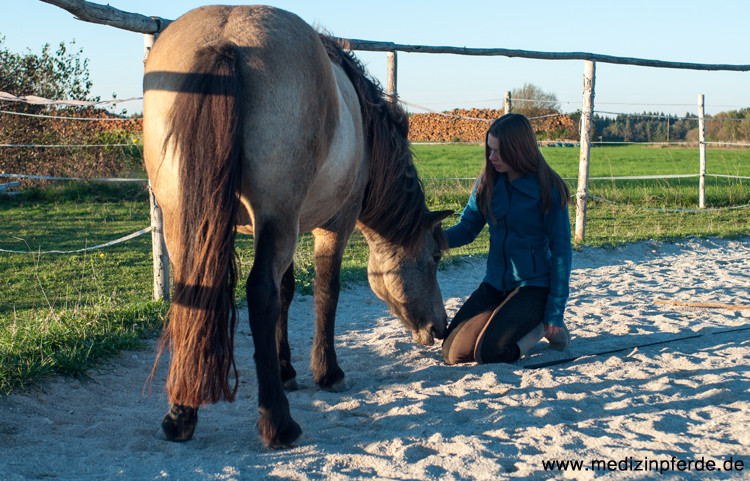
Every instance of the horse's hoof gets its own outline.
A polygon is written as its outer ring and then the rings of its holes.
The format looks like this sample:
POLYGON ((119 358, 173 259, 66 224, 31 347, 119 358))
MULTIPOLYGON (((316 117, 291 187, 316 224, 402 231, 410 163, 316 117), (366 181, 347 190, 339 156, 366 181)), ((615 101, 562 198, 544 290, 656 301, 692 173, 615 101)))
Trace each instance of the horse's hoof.
POLYGON ((321 387, 325 390, 331 392, 338 393, 346 391, 352 387, 347 383, 346 378, 340 378, 340 379, 328 386, 321 387))
POLYGON ((296 391, 300 389, 300 387, 296 379, 297 378, 292 378, 285 381, 283 383, 283 388, 287 391, 296 391))
POLYGON ((163 419, 161 424, 162 434, 164 439, 175 442, 182 442, 190 440, 194 433, 198 418, 197 415, 198 409, 177 405, 172 405, 166 415, 163 419))
POLYGON ((271 417, 268 413, 264 414, 261 408, 261 416, 258 421, 258 427, 261 438, 266 446, 272 449, 285 449, 293 447, 295 443, 301 435, 302 431, 301 427, 290 417, 277 428, 272 423, 271 417))
POLYGON ((342 392, 348 390, 349 387, 346 381, 345 373, 338 366, 336 368, 328 371, 328 374, 320 376, 314 376, 315 383, 322 389, 331 392, 342 392))
POLYGON ((280 372, 283 386, 285 390, 289 391, 298 390, 299 388, 296 379, 297 375, 296 371, 293 367, 290 362, 280 362, 280 372))

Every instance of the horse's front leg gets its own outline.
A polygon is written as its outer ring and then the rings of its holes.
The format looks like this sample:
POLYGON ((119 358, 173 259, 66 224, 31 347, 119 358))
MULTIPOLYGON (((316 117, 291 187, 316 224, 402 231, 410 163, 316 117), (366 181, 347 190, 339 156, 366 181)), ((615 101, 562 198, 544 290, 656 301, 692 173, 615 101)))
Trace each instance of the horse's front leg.
POLYGON ((258 408, 260 415, 258 426, 262 440, 271 448, 281 448, 291 446, 298 438, 302 432, 300 426, 291 418, 288 401, 283 388, 276 343, 276 328, 281 312, 280 282, 283 274, 291 263, 295 245, 296 233, 291 229, 282 229, 271 221, 261 227, 256 225, 255 250, 255 260, 249 276, 246 287, 249 318, 255 350, 254 356, 258 383, 258 408))
POLYGON ((293 262, 287 270, 282 278, 280 289, 280 314, 276 329, 276 336, 277 348, 281 378, 284 388, 289 391, 300 389, 296 379, 296 372, 291 362, 291 352, 288 340, 288 316, 290 305, 293 299, 295 287, 294 270, 293 262))
POLYGON ((338 365, 334 344, 335 340, 335 321, 340 289, 340 270, 345 246, 349 236, 317 228, 313 233, 315 237, 315 253, 316 275, 314 287, 314 297, 316 316, 316 326, 311 361, 311 366, 314 380, 321 388, 331 391, 338 392, 347 389, 344 372, 338 365))

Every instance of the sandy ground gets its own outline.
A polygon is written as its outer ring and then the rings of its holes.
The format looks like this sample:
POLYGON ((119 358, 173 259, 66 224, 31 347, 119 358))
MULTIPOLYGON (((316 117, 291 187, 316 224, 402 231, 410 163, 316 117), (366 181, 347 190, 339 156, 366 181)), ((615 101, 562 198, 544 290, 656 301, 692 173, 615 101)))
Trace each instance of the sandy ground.
MULTIPOLYGON (((92 371, 92 382, 59 379, 46 385, 42 391, 0 399, 0 480, 56 479, 61 480, 216 480, 273 479, 306 480, 392 479, 405 480, 533 479, 750 479, 750 310, 685 307, 655 304, 654 299, 750 305, 750 237, 737 240, 698 239, 669 243, 645 242, 614 249, 584 248, 574 254, 572 292, 566 318, 574 339, 567 353, 551 351, 543 341, 516 365, 443 365, 439 346, 419 347, 365 284, 351 286, 342 293, 337 325, 339 358, 351 388, 338 394, 322 391, 312 383, 308 365, 312 336, 312 298, 297 295, 290 316, 290 338, 301 390, 289 394, 292 413, 305 432, 296 447, 278 452, 264 448, 257 435, 256 386, 249 329, 244 321, 238 333, 237 354, 242 380, 237 401, 203 408, 194 440, 179 445, 157 439, 158 424, 168 405, 160 382, 149 397, 141 393, 155 355, 152 350, 125 353, 108 366, 92 371), (582 461, 582 466, 546 467, 548 461, 582 461), (534 365, 567 358, 577 359, 538 369, 534 365), (647 465, 662 472, 643 471, 647 465)), ((448 313, 452 315, 481 280, 484 260, 474 259, 438 273, 448 313)))

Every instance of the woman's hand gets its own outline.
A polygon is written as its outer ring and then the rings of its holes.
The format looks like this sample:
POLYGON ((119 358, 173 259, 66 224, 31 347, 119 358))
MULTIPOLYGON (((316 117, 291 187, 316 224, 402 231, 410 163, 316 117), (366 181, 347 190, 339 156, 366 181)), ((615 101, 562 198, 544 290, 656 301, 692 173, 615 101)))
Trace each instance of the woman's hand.
POLYGON ((560 332, 561 328, 560 326, 553 325, 544 323, 545 338, 550 338, 560 332))

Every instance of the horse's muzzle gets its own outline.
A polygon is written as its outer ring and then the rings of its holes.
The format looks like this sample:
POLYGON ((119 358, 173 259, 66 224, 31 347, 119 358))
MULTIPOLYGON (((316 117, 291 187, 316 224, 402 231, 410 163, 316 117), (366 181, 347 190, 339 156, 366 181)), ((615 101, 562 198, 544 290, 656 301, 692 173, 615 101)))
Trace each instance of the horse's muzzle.
POLYGON ((440 324, 436 325, 434 324, 430 324, 417 331, 413 331, 413 338, 416 343, 426 346, 432 346, 435 342, 436 339, 442 339, 445 337, 446 329, 446 323, 445 320, 440 324))

